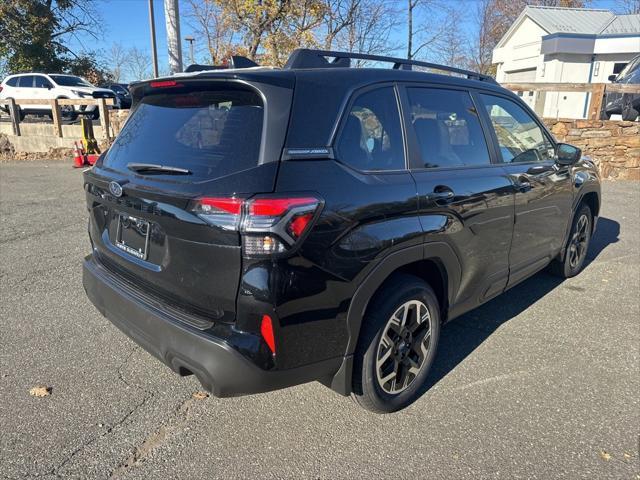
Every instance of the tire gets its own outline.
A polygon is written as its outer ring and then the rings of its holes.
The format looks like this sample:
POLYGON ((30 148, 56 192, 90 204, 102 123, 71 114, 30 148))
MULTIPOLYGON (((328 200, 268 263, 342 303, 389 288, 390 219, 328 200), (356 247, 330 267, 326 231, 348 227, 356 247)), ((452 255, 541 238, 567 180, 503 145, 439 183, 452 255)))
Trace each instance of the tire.
POLYGON ((622 101, 622 121, 635 121, 639 114, 637 110, 633 108, 632 103, 632 97, 628 94, 624 94, 622 101))
POLYGON ((583 270, 591 238, 593 221, 591 210, 586 204, 581 204, 573 220, 568 242, 564 256, 564 258, 554 260, 550 265, 550 271, 554 274, 562 278, 570 278, 575 276, 583 270))
MULTIPOLYGON (((64 120, 71 122, 75 121, 78 117, 78 114, 73 107, 74 106, 62 106, 60 109, 61 118, 64 120)), ((58 99, 67 99, 67 97, 58 97, 58 99)))
POLYGON ((361 407, 376 413, 388 413, 400 410, 411 404, 422 395, 428 374, 436 352, 440 333, 440 309, 436 295, 429 285, 413 275, 398 274, 389 279, 371 302, 364 319, 357 347, 354 356, 352 397, 361 407))

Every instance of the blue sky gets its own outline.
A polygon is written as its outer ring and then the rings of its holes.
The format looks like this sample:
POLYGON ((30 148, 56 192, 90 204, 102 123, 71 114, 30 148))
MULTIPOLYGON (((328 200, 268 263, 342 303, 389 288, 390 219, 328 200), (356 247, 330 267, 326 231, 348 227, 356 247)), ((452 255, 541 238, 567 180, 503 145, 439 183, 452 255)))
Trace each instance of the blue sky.
MULTIPOLYGON (((103 20, 102 30, 97 41, 91 38, 72 39, 69 43, 72 49, 93 51, 100 50, 106 52, 114 42, 120 43, 125 47, 136 47, 150 52, 150 35, 148 15, 148 0, 97 0, 97 8, 103 20)), ((155 20, 159 63, 161 71, 167 69, 167 59, 166 36, 163 0, 154 0, 155 20)), ((615 8, 615 0, 596 0, 591 2, 591 8, 615 8)), ((181 38, 193 33, 184 17, 181 22, 181 38)), ((473 5, 476 0, 447 0, 453 2, 467 3, 470 7, 468 11, 473 12, 473 5)), ((401 28, 396 33, 399 44, 403 42, 406 34, 401 28)), ((183 40, 183 50, 187 50, 185 43, 183 40)), ((185 11, 181 1, 181 12, 185 11)))

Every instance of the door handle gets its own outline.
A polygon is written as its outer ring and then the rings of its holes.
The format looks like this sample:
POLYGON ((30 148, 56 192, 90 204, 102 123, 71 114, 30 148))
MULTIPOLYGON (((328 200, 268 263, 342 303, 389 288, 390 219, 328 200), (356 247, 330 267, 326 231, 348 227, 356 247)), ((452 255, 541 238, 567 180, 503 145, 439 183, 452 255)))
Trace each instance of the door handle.
POLYGON ((439 185, 435 187, 433 192, 427 195, 427 199, 435 201, 442 200, 449 200, 453 199, 455 195, 452 189, 446 186, 439 185))
POLYGON ((554 170, 553 166, 545 165, 538 165, 532 167, 528 169, 526 173, 530 175, 537 175, 548 172, 554 170))
POLYGON ((516 179, 514 184, 517 189, 521 192, 526 192, 532 189, 532 185, 528 178, 525 176, 521 176, 516 179))

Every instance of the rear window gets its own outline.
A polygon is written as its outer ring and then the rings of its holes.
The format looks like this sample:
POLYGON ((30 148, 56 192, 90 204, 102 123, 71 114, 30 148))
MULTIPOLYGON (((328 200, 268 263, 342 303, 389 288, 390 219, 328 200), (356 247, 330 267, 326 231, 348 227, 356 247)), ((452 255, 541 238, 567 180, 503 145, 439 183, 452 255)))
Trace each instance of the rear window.
POLYGON ((226 88, 218 90, 197 91, 188 93, 158 94, 144 97, 136 107, 121 132, 103 160, 103 166, 126 172, 128 163, 146 163, 190 170, 191 174, 181 179, 187 181, 217 178, 258 166, 264 110, 260 96, 252 91, 226 88))

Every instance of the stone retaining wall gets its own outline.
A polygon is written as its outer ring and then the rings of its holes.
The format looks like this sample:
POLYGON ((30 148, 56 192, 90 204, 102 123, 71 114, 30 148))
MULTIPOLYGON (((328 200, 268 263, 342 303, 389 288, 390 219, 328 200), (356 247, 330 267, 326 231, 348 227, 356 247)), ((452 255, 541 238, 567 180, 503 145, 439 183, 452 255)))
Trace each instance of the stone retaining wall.
POLYGON ((640 126, 638 122, 618 121, 555 119, 543 119, 558 141, 569 143, 582 149, 584 154, 590 156, 598 165, 603 178, 612 179, 627 179, 640 180, 640 126))

